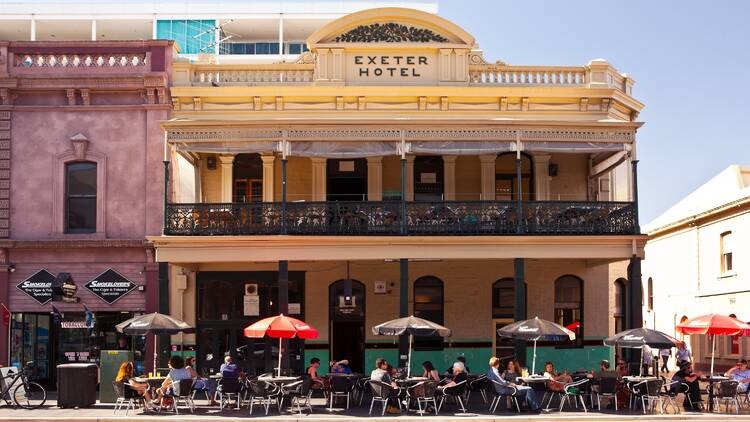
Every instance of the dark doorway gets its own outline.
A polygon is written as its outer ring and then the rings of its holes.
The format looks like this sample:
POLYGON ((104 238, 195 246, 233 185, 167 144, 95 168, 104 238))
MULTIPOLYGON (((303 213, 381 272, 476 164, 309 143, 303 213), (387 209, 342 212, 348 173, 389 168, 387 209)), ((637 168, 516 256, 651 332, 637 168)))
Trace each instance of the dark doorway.
POLYGON ((444 198, 444 170, 443 161, 441 156, 416 156, 414 163, 414 201, 442 201, 444 198))
MULTIPOLYGON (((482 198, 492 200, 505 201, 518 200, 518 181, 516 169, 516 153, 503 153, 498 156, 496 160, 495 173, 495 198, 482 198)), ((527 154, 521 153, 521 196, 523 200, 532 200, 534 192, 534 180, 532 158, 527 154)))
MULTIPOLYGON (((253 272, 199 272, 197 278, 198 285, 197 302, 197 362, 200 372, 209 374, 217 372, 226 354, 233 356, 236 362, 251 375, 256 375, 271 371, 277 366, 278 350, 278 339, 272 338, 253 339, 244 337, 244 327, 260 319, 278 314, 278 273, 274 271, 255 271, 253 272)), ((289 271, 289 303, 291 316, 304 320, 304 272, 289 271)), ((298 339, 287 340, 292 374, 300 374, 303 370, 303 342, 298 339)))
POLYGON ((363 158, 358 159, 327 159, 327 201, 367 201, 367 161, 363 158))
POLYGON ((363 373, 364 369, 365 335, 365 287, 361 282, 354 280, 339 280, 329 286, 329 304, 331 351, 331 360, 340 360, 345 359, 349 360, 350 367, 354 372, 363 373))

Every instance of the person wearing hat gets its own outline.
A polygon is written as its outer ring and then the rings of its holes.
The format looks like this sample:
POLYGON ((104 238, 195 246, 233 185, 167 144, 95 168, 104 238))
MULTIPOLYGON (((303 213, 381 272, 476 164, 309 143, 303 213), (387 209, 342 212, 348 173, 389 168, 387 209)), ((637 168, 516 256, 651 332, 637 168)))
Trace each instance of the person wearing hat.
POLYGON ((699 406, 702 401, 700 388, 699 379, 702 374, 700 371, 696 372, 692 372, 692 364, 689 362, 685 362, 680 366, 680 370, 673 376, 672 380, 678 380, 683 384, 687 385, 688 389, 685 393, 686 396, 684 404, 684 408, 688 410, 699 410, 699 406), (691 402, 693 406, 691 409, 691 402))

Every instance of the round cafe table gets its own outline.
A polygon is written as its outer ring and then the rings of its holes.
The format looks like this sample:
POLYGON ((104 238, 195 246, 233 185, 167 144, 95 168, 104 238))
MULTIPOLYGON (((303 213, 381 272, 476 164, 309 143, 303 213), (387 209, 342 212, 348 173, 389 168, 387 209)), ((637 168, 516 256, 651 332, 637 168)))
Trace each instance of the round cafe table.
POLYGON ((714 375, 712 376, 704 376, 700 377, 700 380, 708 382, 707 395, 708 393, 707 401, 708 399, 708 412, 713 412, 714 408, 713 397, 714 399, 714 384, 718 382, 719 384, 723 381, 729 380, 729 377, 718 375, 714 375))
MULTIPOLYGON (((408 377, 410 378, 397 379, 393 381, 398 385, 399 389, 399 400, 406 400, 406 395, 408 388, 416 385, 422 382, 429 381, 431 378, 423 377, 408 377)), ((412 410, 417 413, 421 413, 417 410, 408 408, 408 403, 407 403, 406 410, 408 411, 412 410)), ((422 414, 426 413, 423 410, 422 414)))
POLYGON ((160 388, 165 380, 166 380, 166 376, 162 376, 164 377, 135 377, 134 380, 139 383, 146 383, 152 388, 160 388))

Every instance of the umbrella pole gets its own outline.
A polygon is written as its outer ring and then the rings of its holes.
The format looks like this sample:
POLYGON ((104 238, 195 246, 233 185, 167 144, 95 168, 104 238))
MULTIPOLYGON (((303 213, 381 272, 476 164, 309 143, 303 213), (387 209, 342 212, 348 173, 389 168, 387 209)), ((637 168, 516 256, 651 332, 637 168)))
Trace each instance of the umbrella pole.
POLYGON ((280 378, 281 374, 281 370, 282 354, 282 339, 280 336, 279 340, 279 344, 278 363, 278 375, 280 378))
POLYGON ((535 364, 537 353, 537 341, 535 338, 534 343, 533 353, 532 366, 532 371, 530 375, 536 374, 535 373, 535 364))
POLYGON ((714 368, 714 362, 715 346, 715 342, 716 334, 713 335, 712 344, 712 348, 711 365, 710 376, 713 376, 714 368))
POLYGON ((409 346, 407 364, 407 378, 411 377, 410 376, 411 361, 412 351, 413 334, 409 334, 409 346))
POLYGON ((155 377, 156 375, 157 370, 158 350, 158 336, 155 332, 154 335, 154 352, 153 373, 155 377))
POLYGON ((639 370, 639 376, 643 377, 643 368, 644 352, 644 348, 642 345, 641 350, 641 355, 639 365, 640 369, 639 370))

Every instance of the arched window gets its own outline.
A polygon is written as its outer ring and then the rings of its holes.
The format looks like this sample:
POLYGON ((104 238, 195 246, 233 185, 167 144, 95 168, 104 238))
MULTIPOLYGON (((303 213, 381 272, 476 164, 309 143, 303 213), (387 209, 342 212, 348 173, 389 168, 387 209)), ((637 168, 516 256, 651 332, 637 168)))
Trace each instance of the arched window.
MULTIPOLYGON (((444 297, 443 282, 438 278, 431 276, 425 276, 418 279, 414 282, 413 292, 414 304, 414 316, 440 324, 444 324, 444 297)), ((430 337, 416 337, 414 341, 415 349, 428 350, 442 349, 442 338, 438 337, 434 338, 430 337)))
POLYGON ((96 233, 97 221, 97 163, 84 161, 82 162, 73 162, 65 164, 65 233, 96 233))
MULTIPOLYGON (((518 196, 518 182, 516 170, 516 152, 500 154, 496 159, 495 168, 495 200, 517 200, 518 196)), ((521 153, 521 165, 522 199, 527 200, 533 200, 534 184, 532 158, 527 154, 521 153)))
POLYGON ((626 307, 625 280, 621 278, 614 281, 614 295, 615 299, 614 310, 614 322, 615 334, 624 331, 625 324, 624 326, 626 307))
POLYGON ((555 282, 555 322, 568 328, 576 333, 576 342, 582 346, 583 332, 582 310, 583 300, 583 282, 580 278, 570 275, 565 275, 558 278, 555 282))
POLYGON ((492 289, 492 310, 493 318, 513 318, 515 309, 515 280, 510 277, 506 278, 502 278, 494 283, 492 289))
POLYGON ((720 243, 721 251, 721 272, 724 273, 731 272, 733 268, 733 238, 731 230, 726 232, 722 233, 720 238, 721 244, 720 243))
POLYGON ((653 311, 654 306, 653 297, 653 280, 650 276, 647 281, 648 304, 648 309, 649 311, 653 311))

